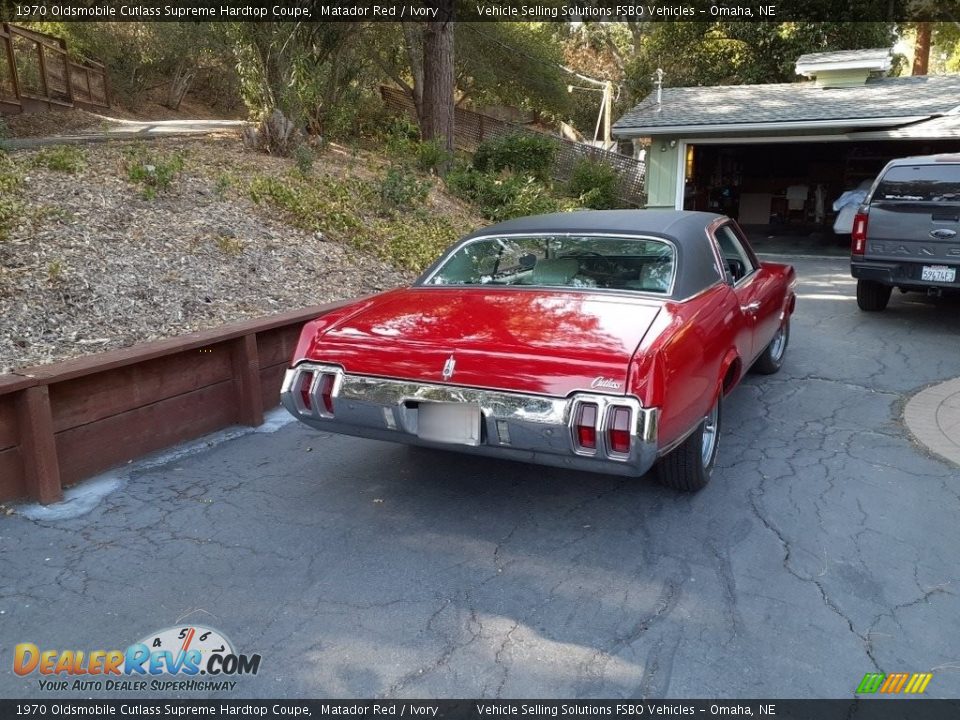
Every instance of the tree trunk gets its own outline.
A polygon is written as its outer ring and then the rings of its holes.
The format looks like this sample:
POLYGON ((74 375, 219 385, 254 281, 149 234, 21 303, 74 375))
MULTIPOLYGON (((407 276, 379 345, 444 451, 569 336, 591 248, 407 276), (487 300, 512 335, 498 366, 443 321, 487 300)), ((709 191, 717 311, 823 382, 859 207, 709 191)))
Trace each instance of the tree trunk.
POLYGON ((417 23, 409 22, 401 23, 404 39, 404 43, 412 77, 412 96, 416 111, 418 124, 423 125, 423 92, 424 76, 423 63, 424 59, 423 32, 417 23))
POLYGON ((436 19, 426 25, 424 37, 424 58, 423 67, 424 77, 422 107, 423 111, 421 130, 424 140, 435 140, 452 154, 454 146, 454 94, 455 82, 454 59, 454 36, 453 13, 454 0, 432 0, 425 5, 438 9, 436 19))
POLYGON ((187 67, 185 63, 181 62, 176 68, 167 90, 167 97, 165 105, 172 110, 178 110, 182 101, 190 86, 196 74, 192 68, 187 67))
POLYGON ((914 58, 912 70, 912 75, 916 76, 921 75, 926 75, 928 72, 931 38, 931 24, 928 22, 918 22, 916 29, 916 38, 914 50, 914 58))

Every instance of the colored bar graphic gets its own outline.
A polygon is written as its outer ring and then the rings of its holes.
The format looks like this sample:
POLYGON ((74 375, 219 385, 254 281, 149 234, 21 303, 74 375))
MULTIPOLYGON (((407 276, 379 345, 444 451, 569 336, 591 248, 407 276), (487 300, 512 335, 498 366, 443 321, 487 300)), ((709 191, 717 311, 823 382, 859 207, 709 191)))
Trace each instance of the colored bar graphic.
POLYGON ((871 694, 879 692, 885 694, 920 694, 924 692, 932 678, 932 673, 893 673, 889 674, 877 673, 866 673, 855 691, 858 694, 871 694))
POLYGON ((885 677, 882 673, 866 673, 856 691, 859 694, 871 694, 877 692, 885 677))

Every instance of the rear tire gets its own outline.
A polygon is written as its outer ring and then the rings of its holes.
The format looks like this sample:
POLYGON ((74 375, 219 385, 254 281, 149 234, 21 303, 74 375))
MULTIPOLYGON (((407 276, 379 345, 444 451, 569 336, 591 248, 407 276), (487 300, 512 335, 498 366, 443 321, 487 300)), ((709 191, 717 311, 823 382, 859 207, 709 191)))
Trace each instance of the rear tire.
POLYGON ((692 434, 680 445, 658 461, 656 468, 656 475, 660 484, 681 492, 697 492, 709 483, 717 454, 721 424, 721 394, 719 392, 714 405, 692 434))
POLYGON ((769 344, 755 362, 752 369, 759 374, 773 374, 779 371, 782 366, 786 350, 789 340, 789 317, 787 317, 769 344))
POLYGON ((867 312, 881 311, 885 309, 889 301, 893 288, 874 281, 859 279, 857 283, 857 302, 860 309, 867 312))

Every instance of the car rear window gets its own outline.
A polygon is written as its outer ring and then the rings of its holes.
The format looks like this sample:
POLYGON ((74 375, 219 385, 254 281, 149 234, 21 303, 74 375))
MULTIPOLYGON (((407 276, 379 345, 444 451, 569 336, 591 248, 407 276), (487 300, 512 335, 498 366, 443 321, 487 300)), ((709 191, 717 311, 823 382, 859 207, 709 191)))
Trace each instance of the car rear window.
POLYGON ((454 251, 423 283, 427 285, 494 285, 613 289, 668 294, 672 288, 675 269, 675 251, 673 245, 664 240, 649 238, 626 238, 602 236, 545 236, 482 237, 466 243, 454 251))
POLYGON ((939 202, 960 202, 960 164, 927 164, 912 166, 897 166, 889 169, 882 178, 874 194, 873 200, 878 201, 939 202))

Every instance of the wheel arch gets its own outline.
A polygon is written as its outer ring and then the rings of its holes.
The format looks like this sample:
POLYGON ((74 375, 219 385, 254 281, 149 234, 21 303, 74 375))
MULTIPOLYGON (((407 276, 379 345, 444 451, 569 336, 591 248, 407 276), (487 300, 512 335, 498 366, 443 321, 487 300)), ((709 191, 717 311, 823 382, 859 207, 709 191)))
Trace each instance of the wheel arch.
POLYGON ((743 375, 743 364, 741 359, 735 349, 731 348, 724 357, 721 366, 721 371, 719 380, 723 395, 726 396, 736 387, 743 375))

